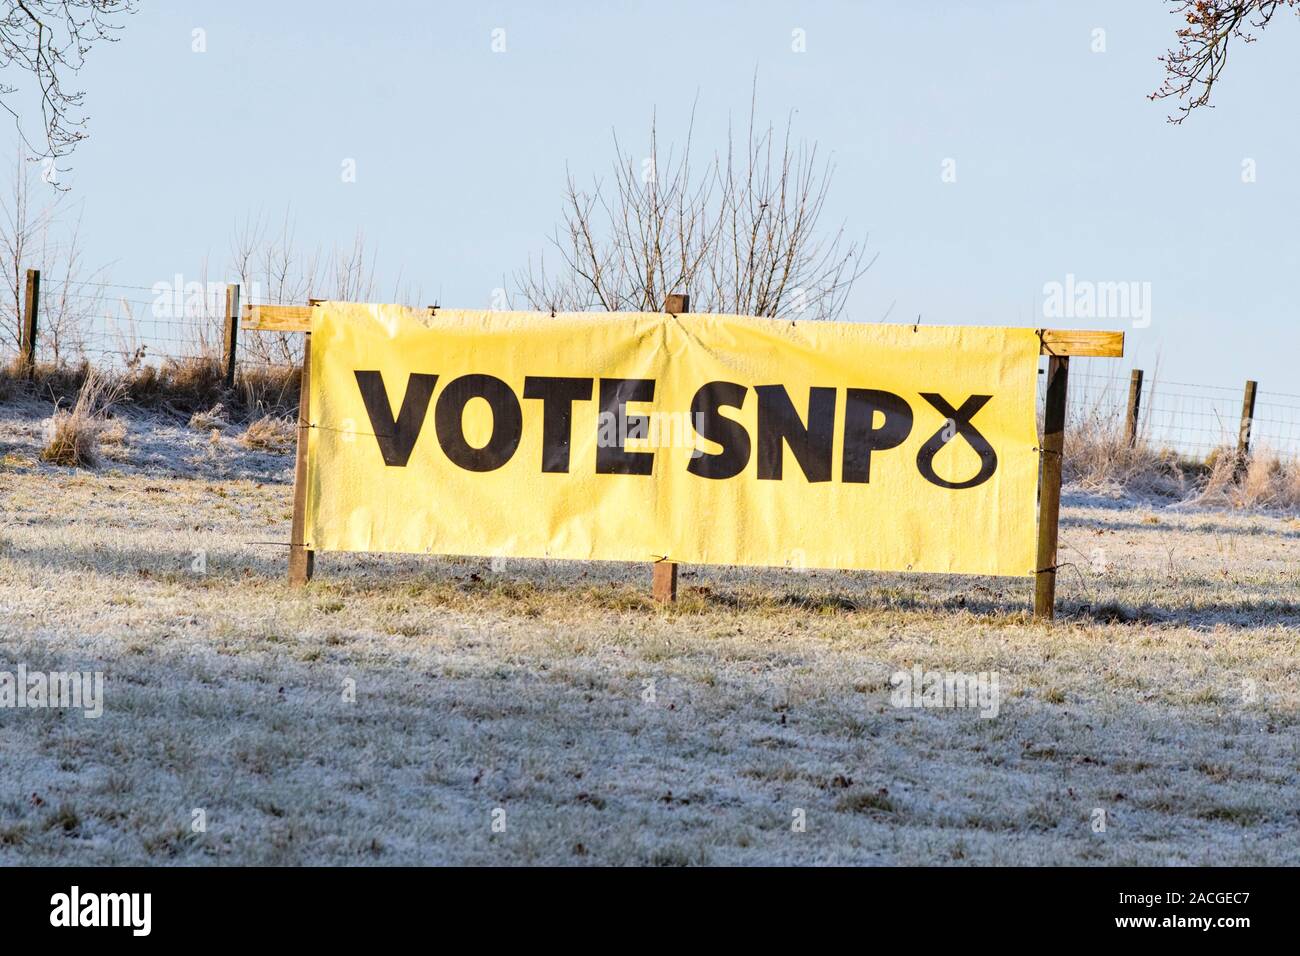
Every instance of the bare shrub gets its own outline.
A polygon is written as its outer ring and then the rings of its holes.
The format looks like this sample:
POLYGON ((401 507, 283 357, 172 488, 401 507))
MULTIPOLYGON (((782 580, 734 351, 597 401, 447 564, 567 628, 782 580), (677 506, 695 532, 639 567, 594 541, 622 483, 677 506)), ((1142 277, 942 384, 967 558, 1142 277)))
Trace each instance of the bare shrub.
POLYGON ((295 442, 297 433, 297 424, 294 420, 276 416, 268 415, 252 421, 238 441, 246 447, 262 450, 282 450, 290 446, 295 442))
MULTIPOLYGON (((232 236, 230 247, 231 268, 244 290, 245 304, 305 305, 310 298, 344 301, 372 302, 379 294, 375 273, 377 250, 368 244, 363 230, 356 231, 350 244, 334 244, 327 250, 304 246, 298 239, 295 219, 288 208, 282 221, 277 225, 261 214, 246 216, 232 236)), ((301 363, 302 339, 296 334, 250 330, 242 336, 242 349, 254 362, 273 365, 301 363)), ((419 289, 401 281, 400 275, 390 301, 416 306, 423 297, 419 289)))
POLYGON ((122 376, 125 388, 132 399, 142 403, 157 402, 176 405, 183 411, 204 411, 228 397, 224 385, 224 372, 220 360, 203 356, 166 360, 157 366, 143 363, 127 370, 122 376))
POLYGON ((688 292, 693 311, 808 319, 837 318, 853 284, 869 267, 860 242, 846 242, 843 226, 824 232, 819 226, 833 168, 818 159, 816 147, 793 142, 790 122, 783 131, 756 125, 752 99, 747 131, 738 141, 729 127, 724 153, 699 166, 692 156, 693 117, 682 148, 661 153, 656 124, 652 117, 646 156, 625 154, 616 136, 610 187, 597 181, 589 191, 579 187, 570 174, 564 198, 564 221, 551 240, 564 268, 549 276, 542 260, 516 275, 515 286, 532 309, 556 311, 659 311, 668 293, 688 292))
POLYGON ((88 269, 84 260, 81 231, 81 210, 71 206, 66 192, 51 188, 37 176, 36 168, 21 149, 15 155, 9 192, 0 196, 0 313, 9 318, 0 324, 0 338, 5 346, 19 346, 27 267, 38 267, 43 270, 37 352, 57 365, 84 355, 96 313, 103 312, 104 294, 102 283, 107 267, 88 269))
POLYGON ((106 412, 121 395, 121 385, 93 370, 88 373, 71 410, 58 409, 50 421, 50 439, 40 453, 41 460, 54 464, 73 467, 94 468, 100 464, 100 440, 107 423, 106 412))

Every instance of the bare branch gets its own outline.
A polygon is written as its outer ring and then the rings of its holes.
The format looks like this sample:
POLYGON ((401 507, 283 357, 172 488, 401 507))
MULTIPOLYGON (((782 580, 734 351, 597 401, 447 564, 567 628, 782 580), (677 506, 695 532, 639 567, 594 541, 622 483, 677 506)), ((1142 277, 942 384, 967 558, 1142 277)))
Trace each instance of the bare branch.
POLYGON ((1245 44, 1255 42, 1258 32, 1267 26, 1280 8, 1296 7, 1300 0, 1168 0, 1173 8, 1171 12, 1188 24, 1176 31, 1177 46, 1158 59, 1165 65, 1165 76, 1161 86, 1148 97, 1153 100, 1171 98, 1181 101, 1175 113, 1168 117, 1170 123, 1181 124, 1193 110, 1210 104, 1211 92, 1227 63, 1228 55, 1233 39, 1245 44))
MULTIPOLYGON (((135 0, 5 0, 0 25, 0 106, 12 115, 20 138, 35 158, 47 158, 54 163, 70 154, 79 142, 87 137, 85 129, 88 118, 83 111, 85 91, 66 88, 66 82, 84 66, 85 56, 97 41, 116 42, 115 33, 122 28, 121 18, 135 11, 135 0), (38 99, 44 129, 45 147, 39 150, 29 142, 15 98, 38 99), (36 88, 25 95, 19 77, 25 73, 34 80, 36 88)), ((48 174, 45 181, 57 184, 57 178, 48 174)))

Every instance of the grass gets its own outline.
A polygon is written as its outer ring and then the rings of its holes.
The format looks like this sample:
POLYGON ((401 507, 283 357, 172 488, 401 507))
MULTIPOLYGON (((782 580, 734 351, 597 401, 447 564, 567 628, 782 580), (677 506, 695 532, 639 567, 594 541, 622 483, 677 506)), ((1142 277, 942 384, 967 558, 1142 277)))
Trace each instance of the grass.
MULTIPOLYGON (((0 669, 103 669, 106 711, 99 721, 53 711, 7 711, 0 723, 0 863, 516 863, 689 865, 714 863, 1299 864, 1300 603, 1294 600, 1300 528, 1279 514, 1145 503, 1123 508, 1073 490, 1062 511, 1061 617, 1052 628, 1030 620, 1028 580, 683 567, 678 605, 666 609, 648 600, 649 565, 511 561, 495 572, 490 559, 318 555, 316 580, 302 591, 284 584, 292 455, 271 456, 224 435, 215 447, 181 425, 166 433, 200 451, 176 473, 126 459, 88 473, 37 464, 39 419, 0 418, 5 493, 0 496, 0 669), (999 673, 1003 698, 995 719, 970 712, 892 708, 890 674, 918 663, 930 670, 999 673), (232 463, 276 458, 276 471, 252 471, 232 463), (1089 826, 1095 808, 1107 811, 1104 834, 1089 826), (206 830, 192 830, 193 810, 204 810, 206 830)), ((130 450, 159 442, 147 421, 131 419, 130 450)))
POLYGON ((174 415, 168 427, 130 407, 99 423, 100 469, 74 472, 40 464, 44 414, 27 398, 0 408, 0 669, 103 669, 106 711, 98 721, 56 711, 5 711, 0 722, 0 863, 96 864, 497 863, 701 865, 715 863, 1108 864, 1299 864, 1300 603, 1295 597, 1300 525, 1276 490, 1287 470, 1253 462, 1240 484, 1215 479, 1213 465, 1179 498, 1140 497, 1116 508, 1100 449, 1091 484, 1076 477, 1063 505, 1058 623, 1032 622, 1028 580, 683 567, 676 606, 649 601, 649 565, 473 559, 319 554, 316 579, 303 591, 285 586, 294 421, 265 413, 211 441, 174 415), (927 669, 1001 675, 1000 714, 892 708, 890 675, 918 663, 927 669), (1090 828, 1096 808, 1107 811, 1104 834, 1090 828), (204 810, 206 830, 192 829, 194 810, 204 810))

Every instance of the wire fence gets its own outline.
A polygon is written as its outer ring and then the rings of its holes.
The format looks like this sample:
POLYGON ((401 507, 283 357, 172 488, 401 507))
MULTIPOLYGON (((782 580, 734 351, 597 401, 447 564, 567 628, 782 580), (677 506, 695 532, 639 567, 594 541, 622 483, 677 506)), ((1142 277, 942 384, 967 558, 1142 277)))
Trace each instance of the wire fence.
MULTIPOLYGON (((175 282, 161 282, 148 286, 124 283, 40 278, 36 346, 40 361, 72 365, 84 361, 98 367, 119 369, 203 359, 223 361, 227 326, 225 284, 200 282, 183 283, 178 275, 175 282)), ((236 362, 238 366, 285 368, 299 364, 302 344, 290 335, 240 330, 236 338, 236 362)), ((11 303, 12 311, 0 341, 0 350, 8 357, 17 353, 22 341, 24 302, 11 303)), ((255 300, 241 305, 288 304, 255 300)))
MULTIPOLYGON (((1144 375, 1138 398, 1137 431, 1139 439, 1158 449, 1167 449, 1186 457, 1202 460, 1218 450, 1237 448, 1246 396, 1246 382, 1236 387, 1169 381, 1144 375)), ((1130 371, 1109 362, 1102 363, 1103 372, 1076 359, 1069 372, 1067 427, 1093 424, 1122 429, 1127 418, 1130 393, 1130 371)), ((1253 450, 1268 450, 1284 458, 1300 458, 1300 396, 1261 389, 1256 391, 1253 413, 1249 423, 1249 444, 1253 450)), ((1040 375, 1040 399, 1045 386, 1040 375)))
MULTIPOLYGON (((40 280, 36 349, 42 362, 74 364, 85 361, 99 368, 122 369, 199 359, 226 362, 226 284, 183 281, 179 274, 174 281, 146 285, 53 278, 40 280)), ((1242 422, 1244 386, 1207 385, 1161 380, 1154 375, 1144 378, 1139 394, 1138 435, 1151 446, 1202 460, 1219 449, 1236 447, 1242 422)), ((1069 372, 1068 421, 1075 428, 1091 423, 1122 430, 1128 413, 1130 373, 1109 360, 1096 365, 1077 358, 1069 372)), ((1269 450, 1283 457, 1300 458, 1300 395, 1260 390, 1256 394, 1250 429, 1251 448, 1269 450)), ((236 366, 246 369, 289 369, 301 363, 300 336, 240 330, 236 338, 236 366)), ((0 336, 0 351, 15 356, 22 341, 23 301, 18 301, 0 336)), ((1046 376, 1039 376, 1039 400, 1041 409, 1046 376)), ((284 303, 255 300, 241 302, 241 306, 284 303)))

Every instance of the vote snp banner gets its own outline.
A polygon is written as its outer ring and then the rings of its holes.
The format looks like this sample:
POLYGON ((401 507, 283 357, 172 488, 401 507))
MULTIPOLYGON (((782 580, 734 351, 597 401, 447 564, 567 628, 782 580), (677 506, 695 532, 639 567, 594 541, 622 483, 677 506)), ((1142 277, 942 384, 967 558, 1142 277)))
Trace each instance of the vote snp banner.
POLYGON ((493 556, 940 572, 1025 576, 1034 574, 1038 459, 1035 417, 1039 338, 1033 329, 796 322, 726 315, 640 313, 578 314, 421 310, 393 306, 325 302, 312 309, 305 547, 318 551, 401 552, 493 556))

